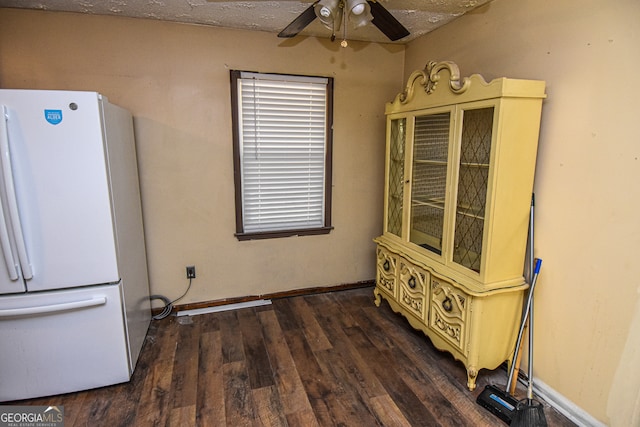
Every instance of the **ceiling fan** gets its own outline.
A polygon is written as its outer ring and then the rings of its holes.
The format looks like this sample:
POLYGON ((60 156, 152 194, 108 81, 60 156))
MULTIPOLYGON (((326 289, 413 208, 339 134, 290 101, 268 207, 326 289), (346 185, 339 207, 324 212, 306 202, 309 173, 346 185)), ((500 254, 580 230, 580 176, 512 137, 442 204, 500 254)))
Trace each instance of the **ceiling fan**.
MULTIPOLYGON (((289 38, 294 37, 318 17, 324 26, 332 31, 331 41, 333 41, 344 20, 345 30, 347 18, 357 28, 372 23, 393 42, 409 35, 409 31, 386 9, 377 0, 317 0, 277 35, 282 38, 289 38)), ((341 43, 344 48, 347 44, 346 35, 341 43)))

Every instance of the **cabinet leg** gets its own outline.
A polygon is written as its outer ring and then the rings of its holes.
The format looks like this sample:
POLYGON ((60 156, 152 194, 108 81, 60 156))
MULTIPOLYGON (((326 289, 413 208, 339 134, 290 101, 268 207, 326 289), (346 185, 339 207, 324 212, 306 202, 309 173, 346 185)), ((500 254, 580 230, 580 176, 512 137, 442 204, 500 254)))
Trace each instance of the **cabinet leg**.
POLYGON ((381 299, 379 291, 376 286, 373 292, 374 292, 374 296, 375 298, 374 302, 377 308, 378 307, 379 307, 381 303, 381 299))
POLYGON ((468 380, 467 385, 470 391, 473 391, 476 387, 476 380, 478 373, 478 372, 474 366, 471 366, 467 368, 467 374, 468 380))

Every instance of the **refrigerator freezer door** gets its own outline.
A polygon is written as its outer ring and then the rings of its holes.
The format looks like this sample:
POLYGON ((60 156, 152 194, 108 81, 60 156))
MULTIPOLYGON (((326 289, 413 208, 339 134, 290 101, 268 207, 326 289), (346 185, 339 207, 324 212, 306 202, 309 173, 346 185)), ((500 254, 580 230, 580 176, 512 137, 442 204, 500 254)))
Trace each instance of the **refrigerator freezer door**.
MULTIPOLYGON (((38 291, 117 282, 120 278, 117 263, 107 164, 105 159, 104 134, 102 119, 102 100, 96 92, 0 90, 0 104, 5 105, 7 113, 8 147, 18 209, 30 266, 20 266, 19 272, 24 274, 27 291, 38 291), (33 277, 29 279, 27 267, 32 270, 33 277)), ((0 293, 7 293, 11 283, 9 277, 0 277, 0 293)), ((4 201, 10 190, 4 181, 4 201)), ((19 241, 13 229, 13 244, 19 241)))
POLYGON ((0 297, 0 401, 7 401, 59 394, 94 388, 124 382, 130 380, 130 372, 121 299, 121 284, 67 290, 0 297))
MULTIPOLYGON (((2 260, 5 262, 0 262, 0 294, 7 293, 26 292, 26 286, 24 280, 22 280, 21 273, 18 261, 18 254, 12 232, 10 218, 9 201, 7 197, 6 191, 1 191, 4 186, 5 181, 4 176, 0 173, 0 250, 2 253, 2 260)), ((8 148, 9 140, 7 119, 8 115, 7 109, 4 105, 0 105, 0 165, 2 160, 8 161, 8 148)), ((1 166, 0 172, 4 170, 1 166)))

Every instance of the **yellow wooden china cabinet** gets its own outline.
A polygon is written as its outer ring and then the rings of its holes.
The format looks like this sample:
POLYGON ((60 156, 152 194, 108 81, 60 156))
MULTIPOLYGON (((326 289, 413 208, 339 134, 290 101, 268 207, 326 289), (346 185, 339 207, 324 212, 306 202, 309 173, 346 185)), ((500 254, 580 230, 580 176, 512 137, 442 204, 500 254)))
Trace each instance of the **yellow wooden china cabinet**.
POLYGON ((403 92, 386 105, 387 127, 384 220, 383 235, 377 238, 377 278, 374 293, 378 307, 384 297, 393 310, 405 316, 413 327, 423 331, 439 349, 448 351, 466 366, 469 390, 474 390, 478 371, 483 368, 494 369, 506 360, 511 360, 522 309, 523 296, 527 287, 523 275, 542 101, 545 97, 545 82, 499 78, 488 83, 479 75, 461 79, 456 64, 449 62, 430 62, 425 69, 412 73, 403 92))

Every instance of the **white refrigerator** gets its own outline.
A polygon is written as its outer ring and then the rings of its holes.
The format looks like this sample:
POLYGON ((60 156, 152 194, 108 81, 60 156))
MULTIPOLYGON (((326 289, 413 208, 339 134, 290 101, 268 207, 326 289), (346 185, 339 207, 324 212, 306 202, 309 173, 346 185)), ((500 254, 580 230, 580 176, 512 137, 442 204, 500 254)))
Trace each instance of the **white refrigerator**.
POLYGON ((147 267, 135 146, 131 114, 94 92, 22 90, 0 89, 0 398, 1 402, 79 391, 128 381, 132 375, 147 332, 151 316, 147 267))

